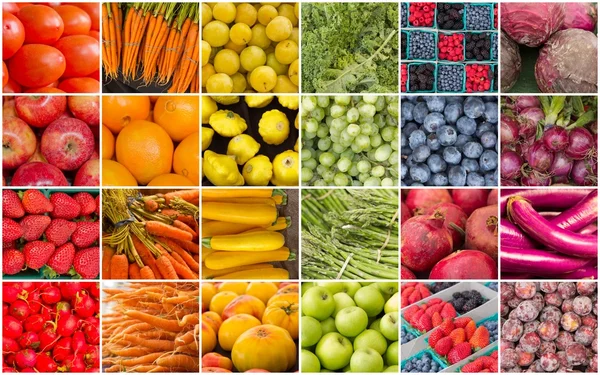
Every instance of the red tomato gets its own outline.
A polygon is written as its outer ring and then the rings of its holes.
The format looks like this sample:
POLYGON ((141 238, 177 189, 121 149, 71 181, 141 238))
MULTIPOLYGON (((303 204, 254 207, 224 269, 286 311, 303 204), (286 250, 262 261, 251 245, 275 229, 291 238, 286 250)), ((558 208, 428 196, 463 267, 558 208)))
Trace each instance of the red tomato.
POLYGON ((39 88, 29 89, 24 92, 29 93, 58 93, 63 94, 66 92, 57 88, 49 87, 42 87, 44 88, 39 88))
POLYGON ((81 77, 79 78, 70 78, 63 81, 59 84, 58 89, 62 90, 69 93, 99 93, 100 89, 100 82, 92 78, 86 77, 81 77))
POLYGON ((3 93, 21 93, 22 91, 22 89, 20 85, 16 82, 13 79, 9 78, 8 82, 3 88, 3 93))
POLYGON ((99 42, 90 36, 84 35, 74 35, 61 38, 54 46, 65 56, 66 62, 66 70, 61 78, 79 77, 86 76, 93 72, 99 68, 99 42))
POLYGON ((25 31, 25 44, 52 44, 60 38, 64 30, 64 24, 59 14, 53 9, 47 6, 41 5, 33 5, 22 7, 17 14, 17 16, 23 24, 25 31))
POLYGON ((19 84, 30 88, 43 87, 59 79, 63 74, 66 67, 66 63, 64 55, 57 49, 51 46, 39 44, 26 44, 8 61, 8 65, 10 76, 13 79, 19 84))
POLYGON ((16 3, 16 4, 19 9, 29 5, 34 5, 31 3, 16 3))
POLYGON ((3 12, 3 40, 2 59, 6 60, 13 56, 22 45, 25 39, 25 33, 23 25, 19 19, 14 15, 7 12, 3 12))
POLYGON ((100 27, 100 4, 96 2, 97 3, 70 3, 70 4, 78 7, 84 10, 90 16, 91 20, 91 30, 99 31, 100 27))
POLYGON ((18 12, 19 8, 16 3, 8 2, 7 3, 3 3, 2 6, 3 12, 8 12, 14 14, 18 12))
POLYGON ((78 7, 71 5, 61 5, 54 8, 55 11, 59 14, 63 21, 64 27, 63 37, 65 36, 82 34, 85 35, 90 32, 91 24, 91 18, 85 11, 78 7))
POLYGON ((3 87, 7 84, 9 80, 9 76, 7 67, 4 61, 2 63, 2 85, 3 87))
POLYGON ((100 41, 100 35, 98 31, 93 30, 91 31, 90 31, 88 35, 94 38, 99 41, 100 41))

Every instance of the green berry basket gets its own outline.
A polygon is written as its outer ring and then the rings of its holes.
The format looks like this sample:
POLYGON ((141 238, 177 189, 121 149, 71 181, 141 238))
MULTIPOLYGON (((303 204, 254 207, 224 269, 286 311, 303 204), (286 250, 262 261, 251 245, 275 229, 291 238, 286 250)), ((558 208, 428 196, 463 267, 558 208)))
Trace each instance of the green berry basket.
POLYGON ((437 66, 436 62, 432 61, 425 61, 421 62, 413 62, 408 64, 407 90, 406 93, 435 93, 437 90, 436 84, 437 82, 437 66), (434 69, 433 71, 434 79, 433 88, 430 90, 426 90, 420 91, 422 90, 412 91, 410 89, 410 70, 411 66, 416 65, 422 65, 425 64, 430 64, 434 65, 434 69))
POLYGON ((453 31, 457 31, 457 32, 466 30, 466 8, 465 3, 459 3, 461 2, 456 3, 452 2, 446 2, 442 3, 437 3, 436 6, 436 24, 438 25, 438 29, 441 30, 448 32, 453 31), (438 10, 441 4, 442 5, 444 4, 452 4, 450 5, 458 4, 462 4, 463 6, 463 12, 462 17, 463 27, 460 29, 455 29, 451 30, 445 29, 440 28, 440 23, 438 20, 438 10))
POLYGON ((401 361, 401 369, 404 369, 407 362, 413 358, 420 359, 422 358, 424 354, 428 354, 431 356, 432 360, 436 362, 443 369, 447 368, 449 366, 444 362, 440 361, 435 352, 428 348, 417 353, 409 358, 405 360, 401 361))
POLYGON ((405 45, 401 45, 401 48, 404 50, 406 58, 406 59, 403 60, 405 61, 409 60, 409 32, 404 30, 403 30, 400 32, 404 35, 406 35, 406 43, 405 45))
POLYGON ((469 31, 465 33, 464 46, 464 58, 465 63, 477 63, 484 64, 488 63, 488 64, 496 62, 497 60, 492 59, 492 45, 491 41, 495 34, 497 35, 497 32, 489 31, 469 31), (490 36, 490 47, 488 51, 489 53, 490 58, 486 60, 478 60, 471 58, 472 59, 468 59, 466 56, 466 35, 467 33, 472 34, 489 34, 490 36))
POLYGON ((436 29, 437 27, 437 5, 434 10, 433 23, 431 26, 418 26, 412 25, 409 19, 411 15, 410 8, 411 2, 407 2, 407 27, 405 28, 427 28, 436 29))
POLYGON ((456 34, 462 34, 463 36, 463 42, 462 40, 463 47, 463 51, 462 60, 460 61, 455 62, 450 60, 447 60, 439 59, 439 50, 438 53, 438 61, 440 62, 455 63, 459 63, 465 60, 465 53, 466 41, 465 43, 466 36, 464 31, 441 31, 441 29, 438 33, 438 37, 437 41, 439 45, 441 35, 448 36, 450 36, 456 34))
POLYGON ((437 61, 438 57, 437 43, 438 39, 437 32, 435 31, 431 31, 423 29, 415 29, 413 30, 407 31, 407 56, 408 60, 415 61, 430 61, 432 62, 437 61), (434 42, 434 55, 431 59, 419 58, 414 58, 410 53, 410 49, 412 34, 416 32, 419 32, 427 34, 432 34, 434 42))
POLYGON ((440 63, 437 65, 436 72, 436 89, 438 93, 465 93, 466 89, 465 87, 466 85, 466 77, 465 64, 461 63, 440 63), (463 68, 462 75, 462 83, 461 90, 459 91, 442 91, 440 90, 438 85, 437 78, 439 76, 438 71, 441 66, 460 66, 463 68))
POLYGON ((489 8, 490 18, 490 28, 486 30, 472 30, 467 28, 467 16, 466 5, 465 8, 465 13, 464 11, 465 16, 465 20, 464 22, 465 26, 465 30, 476 31, 486 31, 495 29, 494 28, 493 22, 494 24, 493 3, 470 3, 467 5, 475 7, 487 7, 489 8))

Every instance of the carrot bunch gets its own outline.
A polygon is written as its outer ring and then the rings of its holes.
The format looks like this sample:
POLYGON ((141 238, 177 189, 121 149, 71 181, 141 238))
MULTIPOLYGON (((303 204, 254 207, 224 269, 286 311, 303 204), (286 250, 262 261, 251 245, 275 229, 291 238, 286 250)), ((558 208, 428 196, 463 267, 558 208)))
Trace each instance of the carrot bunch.
POLYGON ((104 372, 199 372, 199 284, 187 282, 162 282, 158 283, 126 282, 116 284, 116 288, 103 288, 102 340, 103 362, 104 372))
POLYGON ((141 80, 145 86, 153 83, 167 87, 169 93, 199 92, 199 8, 198 3, 103 3, 103 65, 106 78, 118 79, 121 74, 125 81, 141 80))
POLYGON ((103 190, 103 198, 104 222, 102 270, 104 279, 164 279, 171 280, 182 279, 197 280, 199 276, 199 247, 198 243, 199 233, 198 218, 199 190, 171 191, 144 197, 139 190, 127 189, 125 190, 103 190))

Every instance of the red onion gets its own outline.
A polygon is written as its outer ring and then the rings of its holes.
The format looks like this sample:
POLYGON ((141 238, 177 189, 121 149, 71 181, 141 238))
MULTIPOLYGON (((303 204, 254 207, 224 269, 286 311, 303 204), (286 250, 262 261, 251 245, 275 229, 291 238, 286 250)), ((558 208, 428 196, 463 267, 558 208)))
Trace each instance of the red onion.
POLYGON ((501 181, 501 186, 521 186, 518 184, 520 183, 515 180, 511 180, 503 179, 501 181))
POLYGON ((521 112, 523 110, 527 108, 535 107, 539 108, 540 107, 540 103, 539 99, 535 96, 518 96, 515 101, 514 103, 514 107, 517 112, 521 112))
POLYGON ((521 167, 523 163, 522 159, 516 152, 512 151, 506 151, 501 153, 501 178, 506 179, 513 180, 521 177, 521 167))
POLYGON ((551 182, 551 178, 547 175, 545 175, 532 171, 526 176, 524 175, 520 180, 522 186, 550 186, 551 182))
POLYGON ((595 142, 594 137, 587 129, 583 128, 576 128, 571 130, 569 134, 569 144, 565 150, 565 154, 570 157, 577 160, 582 159, 589 155, 591 156, 594 152, 593 146, 595 142))
POLYGON ((530 137, 536 134, 537 126, 539 122, 545 120, 545 114, 541 108, 534 107, 530 107, 525 109, 519 113, 518 120, 520 124, 519 134, 526 138, 530 137))
POLYGON ((528 150, 526 154, 526 159, 530 167, 537 171, 544 172, 548 170, 552 166, 554 158, 554 154, 540 141, 536 141, 528 150))
POLYGON ((569 158, 562 152, 554 153, 554 159, 549 171, 553 176, 558 177, 566 177, 568 183, 568 177, 571 170, 573 166, 573 161, 569 158))
POLYGON ((569 134, 567 130, 559 126, 555 126, 550 129, 544 132, 542 139, 546 147, 550 150, 555 152, 564 150, 568 146, 569 142, 569 134))
POLYGON ((592 186, 597 184, 597 161, 594 157, 593 159, 588 159, 578 160, 574 162, 571 174, 571 177, 574 183, 579 186, 592 186))
POLYGON ((513 118, 503 114, 501 116, 501 144, 503 145, 508 144, 514 142, 518 139, 519 135, 519 123, 513 118))

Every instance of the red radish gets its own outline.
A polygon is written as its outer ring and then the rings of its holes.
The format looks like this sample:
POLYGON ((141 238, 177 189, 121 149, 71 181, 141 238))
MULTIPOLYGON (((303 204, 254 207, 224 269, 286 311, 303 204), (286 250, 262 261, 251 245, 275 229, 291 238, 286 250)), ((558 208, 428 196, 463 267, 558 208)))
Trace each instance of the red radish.
POLYGON ((100 322, 99 319, 93 316, 92 316, 85 319, 85 322, 90 323, 95 326, 98 327, 99 327, 100 322))
POLYGON ((466 248, 479 250, 484 252, 494 259, 497 259, 498 251, 498 205, 493 205, 489 206, 483 207, 474 211, 467 221, 466 228, 466 239, 465 244, 466 248))
POLYGON ((410 190, 405 201, 405 203, 414 215, 421 215, 430 207, 436 204, 447 202, 452 203, 452 198, 446 189, 418 189, 416 190, 410 190))
POLYGON ((99 373, 100 371, 101 370, 97 367, 90 367, 92 368, 88 368, 84 371, 87 373, 99 373))
POLYGON ((37 334, 33 332, 24 332, 17 341, 21 348, 27 348, 34 349, 34 350, 38 348, 40 344, 40 342, 37 334))
POLYGON ((14 286, 8 285, 4 284, 6 285, 3 285, 3 290, 2 301, 10 304, 16 301, 19 297, 20 290, 14 286))
POLYGON ((78 355, 70 354, 63 362, 62 366, 57 369, 62 372, 83 372, 86 367, 82 355, 78 355))
POLYGON ((100 290, 99 283, 95 282, 89 284, 92 284, 87 288, 92 296, 93 297, 97 299, 100 297, 100 290))
POLYGON ((411 218, 412 215, 411 214, 410 210, 407 205, 403 202, 401 204, 401 225, 407 220, 411 218))
POLYGON ((16 358, 16 353, 9 353, 5 355, 4 356, 4 361, 6 365, 14 367, 15 365, 16 367, 16 363, 15 356, 16 358))
POLYGON ((493 205, 498 204, 498 190, 496 189, 492 189, 489 194, 488 196, 487 205, 493 205))
POLYGON ((36 362, 36 353, 31 349, 24 349, 17 353, 16 352, 15 359, 18 367, 23 370, 27 368, 29 368, 34 367, 34 366, 36 362))
POLYGON ((57 324, 57 333, 62 336, 68 337, 72 336, 77 328, 79 320, 76 316, 69 313, 62 313, 64 314, 59 314, 57 324))
POLYGON ((451 253, 453 248, 451 235, 445 227, 444 222, 445 218, 443 213, 437 211, 433 214, 413 217, 404 223, 401 228, 401 263, 413 271, 426 271, 431 269, 438 261, 451 253))
POLYGON ((11 316, 3 316, 3 337, 7 337, 9 338, 16 339, 21 336, 23 332, 23 328, 19 320, 11 316))
POLYGON ((83 318, 89 317, 93 315, 95 311, 95 303, 93 299, 85 292, 78 292, 73 299, 73 306, 76 314, 83 318))
POLYGON ((28 317, 24 322, 24 327, 25 331, 35 332, 35 333, 39 332, 43 329, 43 325, 45 321, 45 320, 42 315, 38 314, 36 314, 28 317))
POLYGON ((50 287, 45 288, 41 294, 41 297, 45 304, 53 304, 58 303, 61 299, 60 289, 59 288, 54 286, 50 286, 50 287))
POLYGON ((27 301, 32 314, 33 312, 34 314, 39 312, 42 306, 39 291, 35 290, 32 292, 28 294, 27 301))
POLYGON ((486 205, 489 193, 489 189, 452 189, 452 195, 453 203, 460 207, 464 212, 468 216, 477 209, 486 205))
POLYGON ((402 264, 401 269, 401 279, 406 280, 413 279, 417 279, 417 278, 414 274, 414 273, 404 266, 402 264))
POLYGON ((63 301, 61 301, 57 303, 55 307, 55 312, 60 315, 64 314, 65 313, 69 313, 71 310, 71 306, 69 302, 63 301))
POLYGON ((31 311, 26 301, 20 300, 16 300, 18 301, 13 302, 10 307, 9 310, 10 315, 16 318, 21 321, 25 320, 29 315, 30 315, 31 311))
POLYGON ((71 299, 75 296, 77 292, 81 291, 83 288, 83 284, 80 282, 66 282, 60 284, 60 288, 61 292, 63 298, 70 300, 71 299))
MULTIPOLYGON (((52 350, 57 343, 59 339, 59 335, 57 334, 53 325, 50 325, 45 327, 39 335, 41 351, 47 351, 52 350)), ((53 322, 50 323, 54 324, 53 322)))
POLYGON ((13 285, 19 289, 26 291, 27 293, 31 292, 37 288, 37 284, 32 282, 20 282, 16 283, 13 283, 13 285))
POLYGON ((8 305, 5 303, 2 304, 3 308, 3 312, 2 316, 4 316, 8 315, 8 305))
POLYGON ((19 351, 21 349, 17 341, 12 338, 8 337, 3 337, 3 353, 11 353, 19 351))
POLYGON ((3 373, 13 373, 17 372, 14 368, 8 367, 3 367, 2 370, 3 373))
POLYGON ((86 365, 88 366, 95 367, 99 367, 100 365, 100 356, 99 349, 97 346, 93 346, 89 345, 84 355, 84 360, 86 365))
POLYGON ((50 307, 46 306, 42 306, 42 308, 40 314, 44 319, 44 321, 47 321, 52 320, 52 310, 50 307))
POLYGON ((83 328, 83 331, 86 338, 87 343, 92 345, 96 345, 99 344, 99 331, 98 326, 91 324, 85 324, 83 328))
POLYGON ((73 335, 71 339, 72 341, 72 345, 71 345, 74 352, 76 354, 80 352, 85 352, 87 346, 84 333, 80 331, 76 331, 73 335))
POLYGON ((68 356, 72 355, 72 350, 71 339, 68 337, 64 337, 59 339, 52 351, 52 356, 57 362, 61 362, 65 360, 68 356))
POLYGON ((482 252, 474 250, 464 250, 455 252, 438 262, 431 271, 429 277, 431 279, 493 279, 497 278, 497 266, 495 261, 489 256, 482 252))
POLYGON ((57 372, 57 367, 58 367, 55 361, 50 357, 48 353, 40 353, 37 357, 35 368, 38 372, 42 372, 46 373, 53 372, 57 372))
POLYGON ((444 225, 452 236, 453 249, 456 250, 462 246, 464 242, 464 231, 466 223, 468 217, 462 209, 458 205, 451 203, 441 203, 434 206, 430 207, 426 213, 426 215, 431 215, 438 211, 444 215, 444 225))

